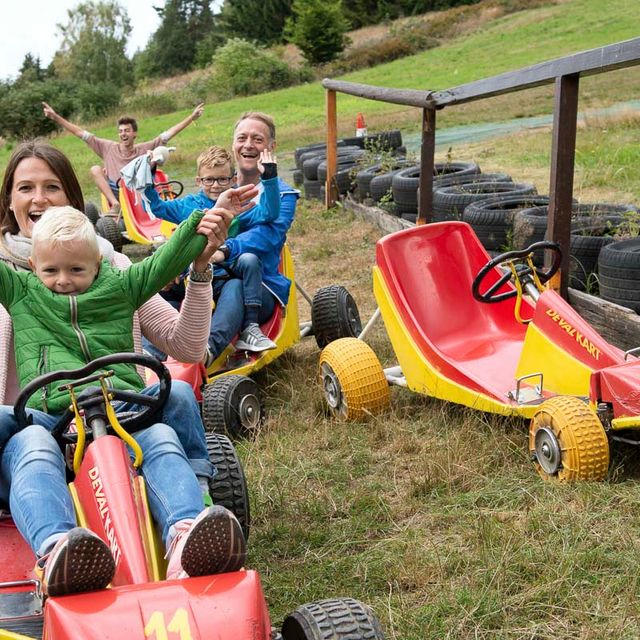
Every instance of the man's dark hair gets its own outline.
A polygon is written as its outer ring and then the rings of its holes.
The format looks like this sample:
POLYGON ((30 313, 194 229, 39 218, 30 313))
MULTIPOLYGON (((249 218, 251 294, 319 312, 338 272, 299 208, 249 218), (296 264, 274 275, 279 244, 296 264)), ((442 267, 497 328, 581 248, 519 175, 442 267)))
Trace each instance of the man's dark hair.
POLYGON ((118 118, 117 124, 118 126, 123 125, 131 125, 132 128, 134 132, 137 132, 138 128, 137 122, 134 118, 126 116, 125 116, 118 118))

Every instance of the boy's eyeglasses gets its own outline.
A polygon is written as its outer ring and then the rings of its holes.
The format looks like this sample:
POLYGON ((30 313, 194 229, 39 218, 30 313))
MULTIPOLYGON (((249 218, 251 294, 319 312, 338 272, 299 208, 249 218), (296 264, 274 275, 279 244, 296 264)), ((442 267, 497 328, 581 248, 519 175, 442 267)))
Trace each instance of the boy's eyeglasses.
POLYGON ((228 186, 231 182, 234 176, 229 176, 227 177, 204 177, 198 178, 201 183, 206 186, 209 187, 216 183, 220 186, 228 186))

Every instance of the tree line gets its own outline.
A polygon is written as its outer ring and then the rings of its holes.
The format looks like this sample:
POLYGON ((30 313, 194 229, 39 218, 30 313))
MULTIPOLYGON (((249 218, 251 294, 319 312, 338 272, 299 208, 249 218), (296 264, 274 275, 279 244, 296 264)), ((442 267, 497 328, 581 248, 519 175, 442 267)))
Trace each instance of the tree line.
POLYGON ((256 59, 256 77, 260 72, 262 78, 247 78, 247 91, 271 89, 304 80, 304 72, 293 71, 264 48, 291 41, 298 46, 308 64, 315 65, 335 59, 345 49, 347 30, 387 20, 473 3, 479 0, 224 0, 220 12, 214 13, 210 0, 166 0, 163 7, 154 7, 160 17, 160 24, 143 49, 128 58, 126 48, 132 25, 126 9, 116 0, 84 0, 68 11, 66 22, 57 25, 60 46, 49 65, 44 67, 38 58, 29 53, 25 56, 17 78, 0 81, 0 135, 10 139, 49 133, 54 125, 42 116, 40 104, 43 100, 53 103, 62 116, 91 119, 113 111, 120 102, 123 90, 153 78, 171 76, 218 63, 220 80, 225 77, 224 66, 240 67, 243 73, 251 75, 251 59, 256 59), (249 60, 236 60, 238 54, 249 56, 249 60))

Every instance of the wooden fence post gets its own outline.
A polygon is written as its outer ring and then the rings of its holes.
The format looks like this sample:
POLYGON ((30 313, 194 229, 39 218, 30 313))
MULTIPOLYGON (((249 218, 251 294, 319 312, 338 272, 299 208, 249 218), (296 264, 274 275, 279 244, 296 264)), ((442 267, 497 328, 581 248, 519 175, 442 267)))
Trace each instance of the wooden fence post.
POLYGON ((338 192, 335 178, 337 162, 337 119, 336 96, 336 91, 332 90, 327 90, 326 95, 327 133, 326 146, 327 144, 327 156, 326 154, 327 170, 325 188, 325 205, 327 209, 331 208, 338 199, 338 192))
POLYGON ((419 189, 418 215, 416 221, 417 225, 425 224, 432 221, 433 187, 434 169, 435 141, 436 123, 436 111, 432 108, 425 108, 422 112, 422 132, 419 189))
POLYGON ((578 105, 579 74, 561 76, 556 79, 555 88, 550 181, 550 198, 548 218, 548 238, 560 244, 563 254, 560 272, 551 284, 566 300, 568 291, 570 260, 570 241, 575 151, 578 105))

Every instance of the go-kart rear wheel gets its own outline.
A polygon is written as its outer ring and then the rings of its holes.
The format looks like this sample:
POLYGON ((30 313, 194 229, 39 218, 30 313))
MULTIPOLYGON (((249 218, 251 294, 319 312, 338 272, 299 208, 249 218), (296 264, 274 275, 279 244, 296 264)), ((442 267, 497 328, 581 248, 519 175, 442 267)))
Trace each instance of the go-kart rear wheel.
POLYGON ((319 289, 314 296, 312 302, 312 330, 319 348, 323 348, 334 340, 347 337, 357 337, 362 330, 361 322, 357 306, 352 296, 345 287, 338 285, 331 285, 319 289))
POLYGON ((306 604, 299 607, 284 620, 282 628, 282 634, 283 640, 348 640, 354 639, 384 640, 384 634, 380 624, 370 607, 357 600, 349 598, 329 599, 306 604))
POLYGON ((95 226, 97 222, 100 217, 100 213, 98 208, 96 204, 92 202, 86 201, 84 207, 84 213, 94 226, 95 226))
POLYGON ((343 338, 330 343, 321 353, 319 367, 320 384, 330 411, 335 417, 348 420, 360 420, 384 410, 390 403, 389 387, 381 365, 372 349, 364 342, 355 338, 343 338))
POLYGON ((247 437, 258 428, 262 416, 262 412, 257 384, 250 378, 235 374, 220 377, 210 384, 205 386, 203 393, 203 419, 206 431, 218 433, 224 433, 234 438, 247 437))
POLYGON ((594 411, 580 399, 570 396, 558 396, 544 402, 531 420, 529 432, 529 449, 539 474, 545 479, 551 479, 569 482, 580 480, 588 480, 601 481, 606 475, 609 463, 609 446, 607 436, 601 423, 594 411))
POLYGON ((97 221, 95 225, 97 234, 109 241, 113 246, 115 251, 120 252, 123 244, 123 239, 117 222, 111 218, 103 216, 101 216, 97 221))
POLYGON ((225 507, 234 513, 240 524, 247 541, 250 529, 250 506, 247 485, 242 465, 233 445, 227 436, 208 432, 206 439, 210 462, 216 467, 216 475, 209 481, 209 490, 213 503, 225 507))

